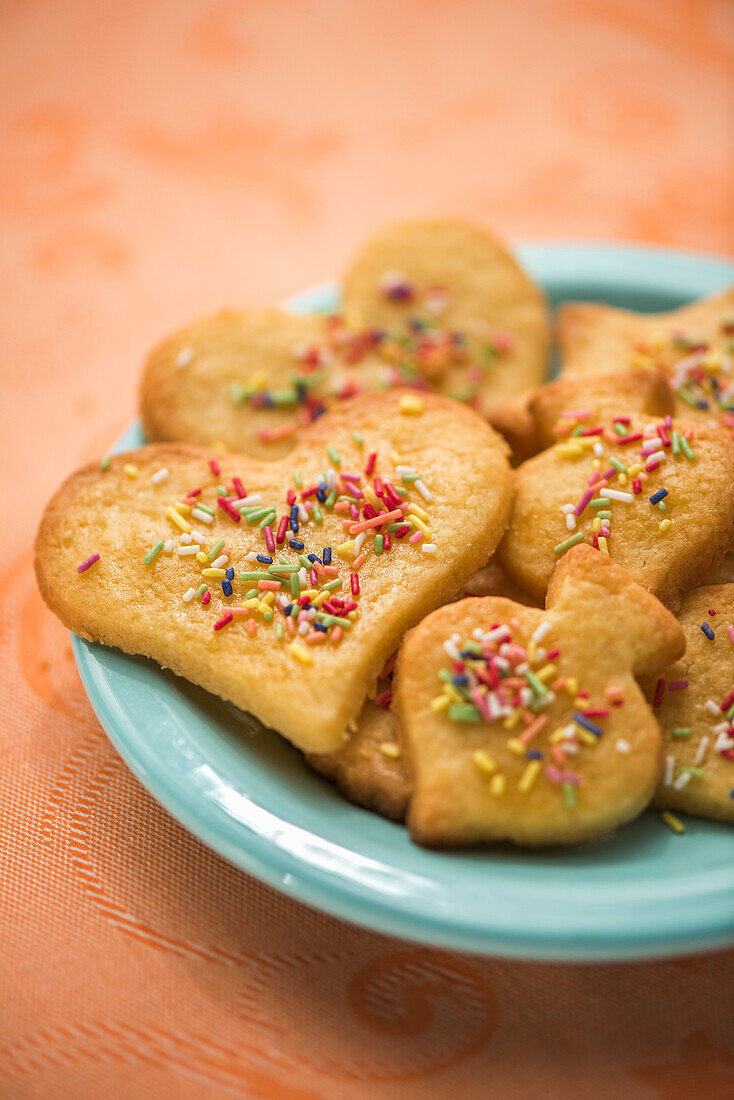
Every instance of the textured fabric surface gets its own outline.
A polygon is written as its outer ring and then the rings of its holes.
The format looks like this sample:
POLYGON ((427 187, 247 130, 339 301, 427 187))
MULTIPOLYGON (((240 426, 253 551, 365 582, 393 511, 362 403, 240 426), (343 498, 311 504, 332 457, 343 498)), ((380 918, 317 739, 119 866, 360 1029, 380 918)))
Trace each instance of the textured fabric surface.
POLYGON ((216 0, 7 0, 0 8, 2 268, 2 522, 0 526, 0 1096, 14 1098, 260 1097, 264 1098, 563 1097, 723 1100, 734 1095, 733 953, 636 965, 558 966, 483 960, 425 949, 355 929, 290 902, 223 863, 173 822, 134 780, 104 737, 82 692, 64 629, 44 610, 32 579, 29 550, 40 509, 62 476, 81 461, 101 454, 133 415, 137 371, 146 348, 170 327, 223 304, 266 303, 337 272, 366 231, 393 215, 455 211, 486 220, 511 237, 584 237, 651 241, 732 254, 734 9, 728 0, 538 0, 514 4, 445 0, 362 3, 216 0))

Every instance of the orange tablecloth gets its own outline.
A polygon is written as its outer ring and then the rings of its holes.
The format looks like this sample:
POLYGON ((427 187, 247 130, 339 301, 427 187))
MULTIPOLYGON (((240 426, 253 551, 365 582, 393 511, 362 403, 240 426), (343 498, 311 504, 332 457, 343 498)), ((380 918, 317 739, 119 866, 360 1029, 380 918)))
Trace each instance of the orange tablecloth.
POLYGON ((226 303, 269 302, 337 271, 369 228, 394 215, 449 211, 485 219, 511 237, 584 237, 647 240, 732 254, 734 9, 728 0, 599 0, 335 2, 8 0, 0 7, 2 268, 2 472, 0 668, 0 1097, 74 1098, 221 1097, 307 1098, 542 1097, 724 1098, 734 1095, 733 953, 651 964, 580 967, 487 961, 419 948, 352 928, 292 903, 225 864, 170 820, 125 769, 98 726, 75 673, 67 634, 41 605, 31 574, 30 545, 41 507, 65 472, 105 449, 134 412, 137 369, 150 342, 184 319, 226 303))

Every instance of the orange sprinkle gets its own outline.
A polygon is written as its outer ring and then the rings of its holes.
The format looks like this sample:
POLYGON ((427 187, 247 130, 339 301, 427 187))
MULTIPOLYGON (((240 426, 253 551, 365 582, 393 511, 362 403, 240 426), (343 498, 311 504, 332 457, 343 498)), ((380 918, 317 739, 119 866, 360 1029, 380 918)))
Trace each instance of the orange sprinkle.
POLYGON ((334 512, 342 514, 342 513, 349 512, 349 503, 346 501, 338 501, 334 506, 334 512))
POLYGON ((246 624, 246 630, 249 635, 254 635, 256 631, 256 623, 254 619, 250 618, 246 624))
POLYGON ((265 590, 277 591, 281 589, 281 582, 276 580, 258 580, 258 589, 265 590))
POLYGON ((548 722, 548 715, 541 715, 531 722, 529 726, 518 735, 518 739, 525 744, 528 744, 544 727, 548 722))
POLYGON ((343 629, 341 625, 336 625, 333 629, 331 633, 331 638, 334 643, 338 643, 341 638, 343 633, 343 629))
POLYGON ((550 690, 554 693, 561 691, 565 686, 567 678, 565 677, 559 677, 551 686, 550 690))
POLYGON ((353 560, 352 565, 352 570, 356 572, 367 559, 367 554, 363 552, 359 556, 353 560))
POLYGON ((328 638, 327 634, 318 631, 314 631, 303 638, 304 642, 309 645, 316 645, 325 644, 328 638))
POLYGON ((296 627, 294 622, 291 616, 286 617, 286 628, 287 632, 291 635, 296 635, 296 627))
POLYGON ((330 566, 323 566, 324 575, 331 577, 337 577, 339 572, 338 567, 332 565, 330 566))

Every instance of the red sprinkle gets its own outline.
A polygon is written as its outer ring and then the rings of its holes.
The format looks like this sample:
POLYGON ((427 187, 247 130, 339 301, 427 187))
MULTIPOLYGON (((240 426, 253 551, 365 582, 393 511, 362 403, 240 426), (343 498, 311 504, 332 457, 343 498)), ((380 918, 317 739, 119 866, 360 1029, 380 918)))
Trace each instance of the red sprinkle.
POLYGON ((715 609, 709 609, 708 612, 709 615, 714 616, 716 613, 715 609))
POLYGON ((211 600, 211 594, 208 589, 202 596, 201 601, 202 605, 207 605, 211 600))
POLYGON ((394 532, 396 539, 401 539, 410 532, 410 524, 405 524, 398 529, 398 530, 394 532))
POLYGON ((275 549, 275 542, 273 536, 272 529, 270 526, 266 526, 263 530, 267 549, 270 554, 274 553, 275 549))
POLYGON ((660 678, 657 682, 652 704, 654 708, 658 708, 661 704, 665 688, 665 678, 660 678))
POLYGON ((391 540, 389 532, 385 531, 383 538, 383 547, 384 551, 389 551, 391 548, 391 540))
POLYGON ((234 488, 237 494, 239 499, 245 498, 247 495, 245 488, 241 480, 237 477, 233 477, 232 482, 234 488))
POLYGON ((222 508, 230 517, 235 522, 241 522, 241 515, 232 505, 228 498, 222 497, 218 497, 217 502, 218 506, 222 508))
POLYGON ((640 495, 642 488, 642 484, 640 478, 634 478, 632 484, 633 495, 640 495))
POLYGON ((681 690, 687 688, 689 682, 687 679, 683 679, 672 682, 668 684, 668 691, 672 691, 681 690))
POLYGON ((376 463, 377 457, 377 453, 373 452, 368 457, 364 472, 366 476, 371 476, 374 470, 376 463))
POLYGON ((221 470, 218 463, 213 459, 209 459, 209 466, 213 475, 218 478, 221 474, 221 470))
POLYGON ((643 439, 643 432, 638 432, 617 438, 617 443, 620 445, 628 445, 639 441, 643 439))
POLYGON ((214 624, 213 629, 216 631, 221 629, 233 620, 234 617, 231 611, 228 611, 214 624))
POLYGON ((360 589, 359 578, 357 573, 351 572, 350 577, 351 590, 353 597, 357 598, 360 594, 360 589))
POLYGON ((727 711, 734 701, 734 689, 727 696, 721 704, 720 709, 723 712, 727 711))
POLYGON ((281 545, 284 541, 289 521, 288 515, 281 517, 277 530, 276 537, 276 542, 281 545))

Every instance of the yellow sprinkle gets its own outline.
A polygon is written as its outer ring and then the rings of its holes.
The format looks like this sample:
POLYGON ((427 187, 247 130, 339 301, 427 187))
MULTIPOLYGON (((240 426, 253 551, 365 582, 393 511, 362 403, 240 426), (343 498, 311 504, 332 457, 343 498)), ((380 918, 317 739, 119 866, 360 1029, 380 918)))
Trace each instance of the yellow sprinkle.
POLYGON ((490 791, 493 796, 498 797, 503 796, 506 786, 506 778, 504 774, 499 773, 492 777, 490 783, 490 791))
POLYGON ((399 758, 401 754, 399 746, 397 744, 390 742, 383 742, 380 746, 380 750, 383 755, 394 760, 399 758))
POLYGON ((597 470, 601 470, 602 468, 602 464, 601 459, 597 458, 592 462, 592 467, 597 470))
POLYGON ((521 714, 520 709, 515 709, 512 713, 503 720, 503 728, 509 731, 513 730, 520 720, 521 714))
POLYGON ((226 576, 226 571, 221 568, 215 568, 210 567, 202 569, 201 574, 204 577, 215 579, 224 579, 226 576))
POLYGON ((600 532, 602 520, 597 516, 593 519, 592 528, 595 533, 600 532))
POLYGON ((311 600, 312 604, 319 608, 321 607, 321 605, 331 594, 330 592, 322 591, 316 597, 311 600))
POLYGON ((370 504, 377 510, 383 509, 383 504, 376 495, 370 486, 363 486, 363 494, 370 504))
POLYGON ((350 540, 337 547, 337 555, 341 558, 347 560, 351 558, 355 545, 355 540, 350 540))
POLYGON ((628 482, 628 475, 620 472, 618 475, 618 482, 621 486, 625 486, 628 482))
POLYGON ((203 564, 208 562, 208 558, 207 554, 200 550, 196 555, 196 560, 203 564))
POLYGON ((571 695, 576 695, 578 691, 578 682, 576 678, 572 677, 568 677, 566 681, 565 688, 566 692, 571 695))
POLYGON ((272 590, 268 590, 260 599, 260 603, 265 605, 267 607, 274 602, 275 594, 272 590))
POLYGON ((410 395, 401 396, 399 405, 401 413, 409 415, 421 415, 424 410, 424 403, 421 397, 410 395))
POLYGON ((493 775, 497 770, 497 763, 490 754, 483 750, 478 749, 473 752, 472 758, 476 766, 486 775, 493 775))
POLYGON ((134 464, 130 463, 126 463, 123 467, 125 474, 130 478, 136 478, 138 475, 138 469, 134 464))
POLYGON ((257 609, 258 613, 263 614, 269 610, 268 603, 263 599, 259 600, 257 609))
POLYGON ((555 450, 562 458, 573 458, 581 456, 584 452, 582 447, 575 443, 571 444, 564 443, 562 444, 557 444, 555 450))
POLYGON ((636 463, 628 468, 628 476, 633 478, 637 476, 643 469, 643 465, 640 463, 636 463))
POLYGON ((401 456, 397 452, 393 450, 390 455, 391 460, 394 466, 404 464, 401 456))
POLYGON ((527 655, 528 659, 531 663, 535 660, 536 645, 535 641, 531 639, 527 647, 527 655))
POLYGON ((297 642, 294 642, 289 645, 289 649, 294 658, 301 663, 305 665, 313 665, 313 655, 297 642))
POLYGON ((565 727, 558 727, 553 733, 549 735, 549 744, 557 744, 562 742, 565 738, 564 736, 565 732, 565 727))
POLYGON ((358 616, 358 612, 355 610, 353 610, 348 613, 347 618, 349 618, 352 622, 356 621, 356 620, 358 616))
POLYGON ((176 511, 182 516, 186 516, 190 514, 191 510, 191 506, 183 502, 179 502, 174 506, 176 511))
POLYGON ((260 390, 266 387, 268 379, 267 374, 262 370, 251 375, 248 381, 248 387, 256 390, 260 390))
POLYGON ((260 603, 259 597, 255 596, 250 598, 245 601, 244 606, 249 609, 259 609, 260 603))
POLYGON ((538 760, 531 760, 528 764, 519 782, 518 787, 519 791, 524 794, 529 793, 535 784, 542 768, 542 763, 538 760))
POLYGON ((556 667, 553 663, 548 663, 536 673, 537 678, 544 682, 544 683, 550 679, 556 677, 556 667))
POLYGON ((221 440, 216 440, 218 441, 213 442, 211 446, 215 450, 226 453, 229 449, 227 445, 221 440))
POLYGON ((659 530, 664 533, 671 527, 672 521, 668 518, 664 518, 661 522, 659 526, 659 530))
POLYGON ((582 727, 577 726, 576 733, 582 742, 589 747, 594 747, 597 743, 597 738, 587 730, 582 727))
POLYGON ((507 743, 507 748, 516 755, 521 756, 525 755, 526 747, 518 738, 510 738, 507 743))
POLYGON ((451 702, 450 697, 446 694, 442 694, 431 700, 430 706, 432 711, 436 712, 440 712, 447 709, 451 702))
POLYGON ((409 518, 413 525, 419 529, 424 535, 426 539, 430 539, 431 533, 430 527, 418 516, 412 511, 412 506, 409 514, 409 518))
POLYGON ((661 812, 661 819, 673 832, 679 835, 685 832, 685 827, 683 823, 679 818, 669 811, 661 812))
POLYGON ((598 541, 598 546, 600 551, 608 555, 609 554, 607 540, 605 536, 599 536, 598 541))
POLYGON ((321 594, 318 590, 312 589, 308 589, 307 591, 302 591, 301 595, 307 598, 311 601, 315 600, 316 596, 321 594))
POLYGON ((417 516, 426 523, 430 523, 430 516, 420 505, 412 501, 408 506, 410 514, 417 516))
POLYGON ((169 506, 166 510, 166 517, 172 521, 183 533, 190 533, 191 529, 190 524, 173 508, 169 506))
POLYGON ((447 682, 444 686, 444 690, 450 698, 451 702, 464 703, 465 699, 454 685, 447 682))

